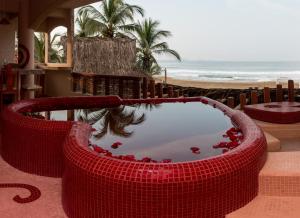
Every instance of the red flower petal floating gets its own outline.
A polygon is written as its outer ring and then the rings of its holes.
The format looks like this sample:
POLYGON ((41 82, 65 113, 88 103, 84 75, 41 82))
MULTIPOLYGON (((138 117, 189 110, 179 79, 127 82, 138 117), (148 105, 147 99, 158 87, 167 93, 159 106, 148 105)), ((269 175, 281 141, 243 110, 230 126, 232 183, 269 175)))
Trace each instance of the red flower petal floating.
POLYGON ((239 143, 236 141, 232 141, 234 142, 229 142, 228 145, 229 148, 232 149, 233 149, 239 146, 239 143))
POLYGON ((227 133, 222 136, 225 138, 229 138, 230 140, 231 141, 227 143, 225 147, 225 144, 221 144, 213 146, 214 149, 220 148, 233 149, 239 146, 240 145, 240 141, 244 139, 243 135, 241 135, 242 133, 240 129, 234 127, 225 132, 227 133))
POLYGON ((126 155, 125 157, 124 155, 124 160, 131 161, 136 161, 136 159, 134 155, 126 155))
POLYGON ((142 162, 149 163, 153 160, 152 159, 148 157, 144 157, 142 160, 142 162))
POLYGON ((105 156, 109 157, 113 157, 112 153, 108 151, 105 151, 105 156))
POLYGON ((240 140, 244 140, 244 136, 243 135, 239 135, 241 136, 238 136, 239 141, 240 140))
POLYGON ((226 133, 227 136, 233 135, 232 131, 228 130, 226 133))
POLYGON ((112 144, 111 147, 111 148, 116 149, 117 149, 123 144, 120 142, 116 142, 112 144))
POLYGON ((221 142, 218 144, 213 146, 213 148, 217 149, 222 148, 227 148, 227 144, 229 143, 225 142, 221 142))
POLYGON ((121 156, 114 156, 114 158, 118 159, 123 160, 124 156, 120 155, 121 156))
POLYGON ((96 152, 100 154, 101 153, 105 153, 106 151, 102 148, 96 145, 92 145, 93 148, 95 152, 96 152))
POLYGON ((237 132, 237 129, 233 127, 227 131, 231 132, 237 132))
POLYGON ((200 154, 201 152, 200 153, 200 148, 196 147, 192 147, 190 148, 193 153, 196 154, 200 154))
POLYGON ((116 149, 120 148, 119 147, 117 144, 113 144, 112 146, 111 144, 111 148, 116 149))
POLYGON ((229 137, 231 141, 237 141, 238 139, 239 138, 235 135, 230 135, 229 137))
POLYGON ((162 163, 172 163, 172 160, 170 159, 166 159, 162 160, 162 163))

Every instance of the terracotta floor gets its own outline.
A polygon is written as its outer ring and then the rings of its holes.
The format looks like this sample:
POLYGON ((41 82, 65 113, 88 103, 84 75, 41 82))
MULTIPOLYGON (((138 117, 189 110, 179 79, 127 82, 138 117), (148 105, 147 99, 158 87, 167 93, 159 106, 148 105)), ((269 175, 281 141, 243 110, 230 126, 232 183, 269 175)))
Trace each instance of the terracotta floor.
POLYGON ((299 209, 300 201, 300 197, 278 197, 262 196, 258 196, 257 198, 244 208, 235 212, 232 214, 227 216, 226 218, 300 218, 300 207, 299 209))
POLYGON ((287 152, 296 151, 300 151, 300 137, 298 138, 293 138, 281 139, 281 143, 283 146, 281 148, 281 152, 287 152))
POLYGON ((31 185, 37 187, 41 192, 41 197, 37 200, 33 202, 24 204, 20 204, 14 201, 13 199, 16 195, 20 195, 21 197, 25 197, 29 196, 29 191, 23 189, 17 188, 0 188, 0 218, 65 218, 66 216, 62 208, 61 203, 61 179, 48 178, 44 177, 36 176, 24 173, 15 169, 7 164, 0 156, 0 185, 4 183, 18 183, 31 185))

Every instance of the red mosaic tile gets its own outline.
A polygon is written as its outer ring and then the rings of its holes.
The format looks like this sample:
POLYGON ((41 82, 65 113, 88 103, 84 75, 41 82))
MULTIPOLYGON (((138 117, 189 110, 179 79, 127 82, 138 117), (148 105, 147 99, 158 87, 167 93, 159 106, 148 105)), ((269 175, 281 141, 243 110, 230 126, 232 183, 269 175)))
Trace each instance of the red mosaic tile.
POLYGON ((244 112, 252 118, 258 120, 271 123, 285 124, 289 124, 296 123, 300 122, 300 103, 294 102, 274 102, 272 103, 249 105, 245 106, 244 112))
POLYGON ((10 106, 4 112, 2 116, 2 137, 1 154, 6 161, 13 166, 23 171, 40 175, 56 177, 63 176, 62 185, 62 201, 66 214, 71 218, 94 217, 136 218, 145 217, 153 218, 164 217, 198 218, 203 217, 208 218, 223 217, 227 214, 245 205, 257 195, 258 189, 258 174, 265 162, 266 156, 266 140, 261 130, 256 126, 252 120, 240 112, 234 111, 215 101, 205 98, 154 99, 140 100, 122 100, 117 97, 78 97, 74 98, 53 98, 24 101, 10 106), (106 156, 100 157, 96 151, 92 151, 88 146, 88 141, 92 130, 89 125, 75 122, 47 121, 24 117, 20 113, 27 112, 60 110, 82 108, 95 108, 108 106, 112 107, 122 104, 176 102, 189 102, 191 101, 200 101, 215 107, 226 113, 243 133, 243 138, 239 147, 222 155, 208 159, 183 163, 159 163, 133 162, 111 158, 106 156))

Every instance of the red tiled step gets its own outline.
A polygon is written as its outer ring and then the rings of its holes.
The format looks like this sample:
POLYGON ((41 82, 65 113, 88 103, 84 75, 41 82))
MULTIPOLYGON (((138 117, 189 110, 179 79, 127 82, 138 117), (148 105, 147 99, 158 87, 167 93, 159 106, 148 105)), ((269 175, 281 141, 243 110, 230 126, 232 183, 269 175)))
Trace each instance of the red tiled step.
POLYGON ((300 218, 300 197, 285 197, 265 196, 260 195, 244 207, 226 216, 226 218, 300 218))
POLYGON ((267 142, 267 146, 268 152, 277 152, 281 150, 281 144, 280 140, 275 137, 272 135, 266 132, 264 132, 264 133, 266 137, 267 142))
MULTIPOLYGON (((300 152, 278 152, 274 153, 269 153, 267 161, 259 176, 259 192, 261 195, 274 196, 289 196, 300 197, 300 152)), ((299 215, 300 218, 300 212, 299 215)))

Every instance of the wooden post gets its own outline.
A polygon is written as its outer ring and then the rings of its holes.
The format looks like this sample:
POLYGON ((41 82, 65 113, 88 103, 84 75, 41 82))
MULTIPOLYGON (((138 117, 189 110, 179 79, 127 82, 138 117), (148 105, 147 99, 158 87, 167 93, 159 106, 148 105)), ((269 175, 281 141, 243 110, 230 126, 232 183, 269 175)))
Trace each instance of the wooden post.
POLYGON ((240 94, 240 109, 243 110, 244 110, 245 107, 247 103, 246 97, 247 99, 247 97, 245 93, 241 93, 243 94, 240 94))
POLYGON ((164 81, 166 85, 167 83, 167 68, 165 68, 164 71, 165 77, 165 81, 164 81))
POLYGON ((258 104, 258 94, 256 90, 252 90, 254 91, 251 91, 251 104, 258 104))
POLYGON ((281 84, 279 84, 277 85, 276 94, 276 101, 278 102, 282 102, 283 100, 283 88, 281 84))
POLYGON ((75 119, 75 114, 74 110, 68 110, 67 113, 67 120, 70 121, 74 121, 75 119))
POLYGON ((179 91, 179 97, 183 96, 184 94, 184 92, 181 88, 179 91))
POLYGON ((92 84, 90 84, 92 87, 92 92, 93 96, 96 96, 98 93, 98 89, 97 91, 98 86, 98 82, 96 77, 92 77, 94 78, 91 78, 92 82, 92 84))
POLYGON ((50 39, 49 34, 51 33, 46 32, 48 33, 44 33, 44 61, 47 66, 49 62, 49 46, 50 42, 49 37, 50 39))
POLYGON ((270 103, 271 101, 270 92, 270 88, 269 87, 265 87, 264 90, 264 103, 270 103))
POLYGON ((42 86, 42 95, 43 97, 46 96, 46 92, 44 91, 46 91, 45 86, 45 74, 41 74, 43 75, 40 75, 40 86, 42 86))
POLYGON ((163 84, 162 83, 158 83, 157 85, 158 89, 158 98, 162 98, 163 96, 163 84))
POLYGON ((82 82, 82 86, 81 90, 82 88, 82 93, 85 94, 87 93, 87 86, 86 88, 87 84, 86 77, 84 76, 81 77, 82 82))
POLYGON ((77 76, 75 76, 72 72, 71 82, 72 80, 72 91, 75 92, 77 91, 78 87, 78 80, 77 76))
POLYGON ((295 95, 294 82, 293 80, 289 80, 288 83, 288 96, 289 102, 294 102, 295 100, 295 95))
POLYGON ((134 99, 140 99, 141 97, 141 82, 138 78, 138 80, 134 80, 134 99))
POLYGON ((119 97, 123 99, 124 97, 124 82, 123 78, 119 78, 119 97))
POLYGON ((148 98, 148 80, 145 76, 143 79, 143 98, 146 99, 148 98))
POLYGON ((155 81, 154 80, 150 80, 150 98, 155 98, 155 81))
POLYGON ((105 94, 106 96, 110 95, 110 79, 111 78, 107 77, 105 79, 105 94))
POLYGON ((235 99, 233 97, 229 97, 227 100, 227 106, 231 108, 234 108, 235 106, 235 99))
POLYGON ((174 95, 173 86, 168 86, 168 96, 169 98, 173 98, 174 95))
POLYGON ((174 96, 173 97, 175 98, 179 98, 179 90, 175 90, 174 92, 174 96))

